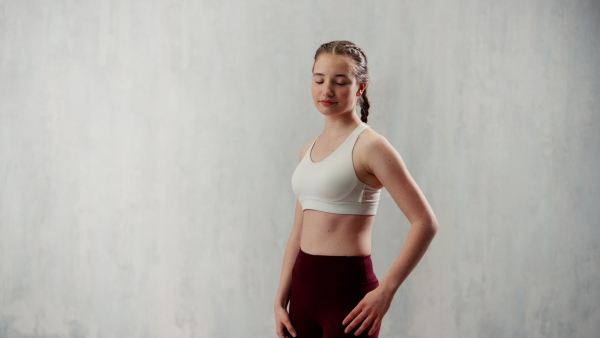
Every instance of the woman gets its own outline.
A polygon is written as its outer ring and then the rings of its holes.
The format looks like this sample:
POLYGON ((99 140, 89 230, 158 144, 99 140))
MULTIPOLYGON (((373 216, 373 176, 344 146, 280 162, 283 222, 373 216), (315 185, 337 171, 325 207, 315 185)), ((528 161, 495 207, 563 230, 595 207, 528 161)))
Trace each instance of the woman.
POLYGON ((382 319, 389 308, 396 291, 423 256, 438 229, 438 223, 426 199, 408 172, 401 157, 385 138, 374 131, 366 124, 370 105, 367 97, 368 75, 366 54, 350 41, 333 41, 320 46, 316 53, 313 68, 312 93, 314 104, 325 119, 325 128, 320 135, 303 146, 299 158, 299 164, 292 177, 292 186, 297 198, 293 227, 285 252, 280 282, 275 302, 276 331, 279 337, 327 338, 355 336, 366 337, 377 337, 382 319), (378 204, 380 191, 384 186, 411 224, 405 243, 385 277, 379 282, 373 271, 371 260, 371 231, 378 204), (357 102, 361 108, 361 119, 354 113, 357 102), (289 315, 286 309, 289 301, 289 315))

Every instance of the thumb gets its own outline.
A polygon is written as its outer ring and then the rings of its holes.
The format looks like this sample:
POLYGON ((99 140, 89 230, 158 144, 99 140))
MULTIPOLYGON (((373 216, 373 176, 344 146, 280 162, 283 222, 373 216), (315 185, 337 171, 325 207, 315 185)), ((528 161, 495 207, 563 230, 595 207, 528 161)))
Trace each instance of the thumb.
POLYGON ((297 334, 291 323, 289 319, 285 321, 284 324, 289 333, 292 334, 293 337, 296 337, 297 334))

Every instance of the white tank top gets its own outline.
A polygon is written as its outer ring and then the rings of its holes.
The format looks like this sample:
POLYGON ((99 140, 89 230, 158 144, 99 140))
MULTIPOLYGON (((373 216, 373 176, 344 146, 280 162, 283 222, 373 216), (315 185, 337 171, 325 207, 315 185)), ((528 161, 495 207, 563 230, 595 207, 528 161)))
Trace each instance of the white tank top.
POLYGON ((362 131, 370 127, 365 123, 361 123, 333 153, 320 162, 313 162, 310 155, 316 139, 313 142, 293 173, 291 182, 293 190, 301 205, 303 210, 310 209, 339 214, 376 215, 380 194, 380 189, 376 189, 362 182, 357 178, 352 159, 352 151, 359 135, 362 131))

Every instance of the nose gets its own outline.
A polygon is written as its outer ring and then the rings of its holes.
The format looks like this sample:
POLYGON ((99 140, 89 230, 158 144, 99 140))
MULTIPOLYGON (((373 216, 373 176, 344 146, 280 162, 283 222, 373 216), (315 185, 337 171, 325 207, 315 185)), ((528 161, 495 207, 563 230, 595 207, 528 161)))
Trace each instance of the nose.
POLYGON ((325 95, 327 97, 325 98, 330 97, 334 96, 334 93, 331 85, 327 86, 326 85, 325 91, 325 95))

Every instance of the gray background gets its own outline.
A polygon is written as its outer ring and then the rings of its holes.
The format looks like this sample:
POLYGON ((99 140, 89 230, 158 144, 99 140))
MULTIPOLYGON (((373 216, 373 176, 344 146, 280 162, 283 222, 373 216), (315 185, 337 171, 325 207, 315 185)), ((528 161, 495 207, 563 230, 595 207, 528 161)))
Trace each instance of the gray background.
MULTIPOLYGON (((600 1, 200 1, 5 1, 0 1, 0 337, 276 337, 272 310, 284 251, 292 223, 294 198, 289 181, 301 146, 320 133, 324 124, 309 95, 313 52, 322 42, 348 38, 367 51, 372 76, 370 125, 396 147, 434 209, 441 227, 427 255, 398 292, 382 326, 381 337, 600 337, 600 1)), ((399 252, 410 224, 384 191, 373 233, 373 258, 377 276, 381 279, 399 252)))

